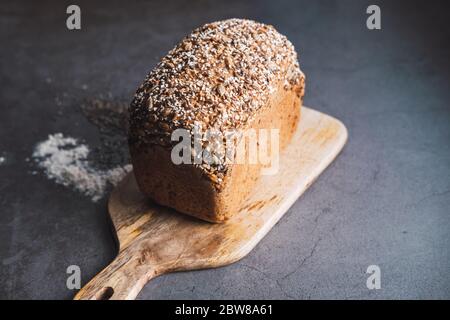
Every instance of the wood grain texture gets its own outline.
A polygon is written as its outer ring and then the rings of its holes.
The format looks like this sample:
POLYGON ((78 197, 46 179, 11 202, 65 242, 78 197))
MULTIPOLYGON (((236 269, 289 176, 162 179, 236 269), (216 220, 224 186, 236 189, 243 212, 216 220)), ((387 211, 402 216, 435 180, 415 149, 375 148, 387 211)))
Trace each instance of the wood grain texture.
POLYGON ((303 106, 298 129, 290 144, 281 154, 279 172, 271 176, 262 176, 243 208, 229 222, 222 224, 213 224, 180 214, 171 209, 159 206, 142 196, 137 187, 133 174, 129 174, 116 188, 111 194, 108 205, 110 214, 117 233, 120 247, 118 257, 76 294, 75 299, 134 299, 149 280, 164 273, 215 267, 231 264, 248 254, 277 222, 297 199, 305 191, 333 160, 344 146, 347 139, 347 130, 341 122, 329 116, 303 106))

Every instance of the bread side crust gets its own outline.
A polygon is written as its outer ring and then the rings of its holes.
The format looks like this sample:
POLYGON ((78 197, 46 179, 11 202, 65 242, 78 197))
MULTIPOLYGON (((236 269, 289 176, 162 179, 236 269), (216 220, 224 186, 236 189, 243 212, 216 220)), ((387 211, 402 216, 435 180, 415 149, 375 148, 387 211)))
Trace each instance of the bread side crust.
MULTIPOLYGON (((156 203, 173 208, 178 211, 211 222, 224 222, 229 219, 243 207, 246 199, 257 182, 262 168, 262 164, 231 164, 224 178, 223 186, 219 191, 209 179, 204 178, 202 170, 190 164, 175 165, 171 160, 171 150, 157 145, 145 146, 130 145, 130 151, 136 179, 140 189, 145 195, 153 199, 156 203)), ((286 89, 283 83, 279 83, 275 92, 271 95, 267 106, 259 110, 247 128, 256 129, 280 129, 279 144, 281 151, 288 144, 297 127, 304 90, 304 75, 299 84, 293 87, 286 89)))

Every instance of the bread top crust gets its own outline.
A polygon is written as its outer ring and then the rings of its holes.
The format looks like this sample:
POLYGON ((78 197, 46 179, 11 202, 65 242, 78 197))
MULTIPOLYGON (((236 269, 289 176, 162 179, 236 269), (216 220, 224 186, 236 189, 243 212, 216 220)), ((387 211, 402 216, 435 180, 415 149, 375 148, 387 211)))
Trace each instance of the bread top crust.
MULTIPOLYGON (((145 144, 155 144, 163 146, 172 146, 171 133, 176 129, 181 128, 193 131, 194 127, 217 130, 223 133, 244 128, 261 108, 267 105, 270 96, 282 82, 286 90, 299 84, 303 76, 299 68, 296 51, 291 43, 272 26, 249 20, 237 19, 231 19, 207 24, 196 29, 186 37, 162 59, 155 69, 148 74, 143 83, 138 89, 130 106, 130 144, 136 145, 145 144)), ((215 171, 223 171, 227 169, 221 164, 212 169, 208 164, 204 170, 215 171)))

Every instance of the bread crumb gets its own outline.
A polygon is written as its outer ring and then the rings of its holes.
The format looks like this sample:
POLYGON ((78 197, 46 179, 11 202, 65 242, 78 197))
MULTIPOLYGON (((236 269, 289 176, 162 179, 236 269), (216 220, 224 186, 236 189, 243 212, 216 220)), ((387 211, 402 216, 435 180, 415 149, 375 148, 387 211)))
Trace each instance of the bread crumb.
POLYGON ((97 170, 92 167, 87 159, 90 151, 88 146, 71 137, 65 137, 61 132, 48 136, 48 139, 37 144, 32 155, 34 161, 45 173, 47 177, 57 183, 74 189, 89 197, 95 202, 101 199, 110 185, 115 185, 133 168, 130 164, 113 168, 108 170, 97 170))

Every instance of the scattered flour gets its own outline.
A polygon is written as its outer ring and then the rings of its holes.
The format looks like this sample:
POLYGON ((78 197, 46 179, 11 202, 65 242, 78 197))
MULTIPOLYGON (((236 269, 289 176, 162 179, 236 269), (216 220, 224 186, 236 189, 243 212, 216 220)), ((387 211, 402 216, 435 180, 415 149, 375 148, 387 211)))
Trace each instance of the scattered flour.
POLYGON ((1 165, 6 162, 6 158, 2 156, 0 156, 0 165, 1 165))
POLYGON ((64 137, 62 133, 57 133, 49 136, 48 139, 36 145, 32 157, 39 167, 43 169, 48 177, 58 183, 75 189, 90 197, 95 202, 102 198, 109 184, 110 185, 115 185, 133 168, 129 164, 123 167, 118 167, 107 170, 96 170, 91 167, 87 159, 90 150, 87 145, 79 143, 77 139, 69 137, 64 137))

